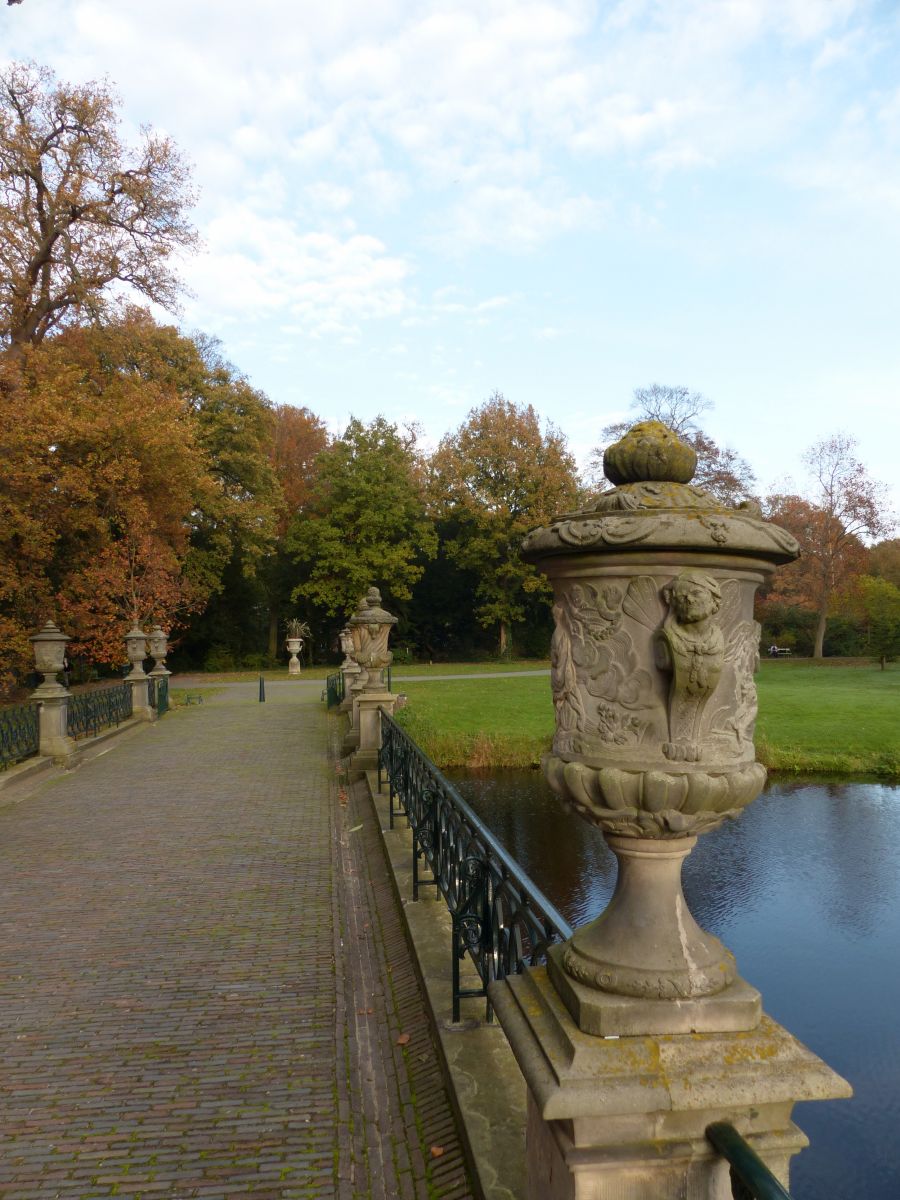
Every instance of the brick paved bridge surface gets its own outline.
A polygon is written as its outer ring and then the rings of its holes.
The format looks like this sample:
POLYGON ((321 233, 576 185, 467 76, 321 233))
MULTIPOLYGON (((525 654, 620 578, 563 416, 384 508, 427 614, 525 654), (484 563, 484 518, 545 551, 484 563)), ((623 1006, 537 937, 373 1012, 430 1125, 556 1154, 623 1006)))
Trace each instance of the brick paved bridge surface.
POLYGON ((258 704, 255 684, 228 688, 211 702, 174 711, 155 725, 110 742, 108 751, 0 811, 0 1196, 23 1200, 100 1197, 409 1198, 471 1195, 454 1124, 369 803, 345 786, 335 754, 337 721, 324 715, 317 684, 269 684, 266 704, 258 704))

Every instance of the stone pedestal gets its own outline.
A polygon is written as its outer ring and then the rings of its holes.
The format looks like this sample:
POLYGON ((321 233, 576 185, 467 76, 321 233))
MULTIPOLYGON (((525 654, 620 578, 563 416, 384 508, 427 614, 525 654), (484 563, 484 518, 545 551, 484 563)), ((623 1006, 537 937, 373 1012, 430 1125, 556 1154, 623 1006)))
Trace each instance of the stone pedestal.
POLYGON ((705 1127, 718 1120, 733 1124, 777 1177, 787 1186, 790 1160, 808 1141, 789 1118, 795 1102, 850 1096, 849 1085, 780 1026, 764 1015, 756 1029, 744 1032, 597 1038, 579 1029, 542 967, 491 985, 490 998, 530 1090, 526 1147, 529 1200, 732 1200, 729 1169, 705 1137, 705 1127))
POLYGON ((39 702, 39 754, 52 758, 55 763, 68 767, 75 766, 81 757, 74 739, 68 735, 68 705, 70 693, 59 684, 45 685, 38 688, 31 698, 39 702))
POLYGON ((350 712, 353 706, 353 693, 352 688, 362 669, 354 662, 342 664, 340 669, 343 677, 344 698, 339 706, 338 712, 350 712))
POLYGON ((141 671, 141 675, 130 674, 125 681, 130 684, 132 691, 132 714, 135 718, 147 721, 155 721, 157 717, 156 709, 149 703, 149 677, 141 671))
POLYGON ((351 768, 362 771, 375 770, 378 765, 378 756, 381 745, 381 732, 380 713, 382 709, 392 716, 397 697, 388 691, 374 692, 366 691, 360 694, 356 702, 359 723, 358 730, 358 746, 351 756, 350 761, 351 768))

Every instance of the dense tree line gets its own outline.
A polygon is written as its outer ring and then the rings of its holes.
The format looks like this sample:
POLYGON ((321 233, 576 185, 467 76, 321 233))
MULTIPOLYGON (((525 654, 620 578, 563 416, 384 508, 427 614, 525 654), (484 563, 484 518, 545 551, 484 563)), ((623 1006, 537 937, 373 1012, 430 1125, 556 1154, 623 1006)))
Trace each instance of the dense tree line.
MULTIPOLYGON (((395 654, 427 658, 548 653, 551 628, 548 584, 518 553, 525 532, 578 505, 598 480, 581 480, 563 434, 535 411, 495 392, 427 453, 417 432, 380 417, 366 424, 354 418, 336 437, 310 409, 274 404, 223 358, 214 340, 161 323, 134 302, 135 295, 171 306, 178 292, 169 257, 195 242, 186 214, 191 198, 187 171, 172 144, 147 132, 133 151, 118 140, 115 99, 105 85, 63 86, 44 70, 15 64, 0 75, 0 275, 0 689, 14 685, 30 667, 28 635, 52 614, 73 638, 71 656, 114 669, 123 659, 123 634, 133 622, 161 624, 173 633, 179 667, 258 667, 278 658, 286 618, 299 615, 313 627, 306 654, 333 661, 339 630, 367 585, 380 585, 386 606, 399 615, 395 654), (129 284, 131 304, 116 288, 129 284)), ((752 498, 799 539, 805 553, 759 601, 765 639, 804 653, 893 655, 900 651, 900 541, 887 539, 892 525, 883 490, 870 479, 846 436, 828 438, 807 452, 810 487, 802 493, 759 497, 750 464, 709 437, 699 422, 711 402, 686 388, 654 384, 634 392, 634 417, 662 419, 695 447, 699 463, 696 481, 729 504, 752 498)), ((625 426, 607 426, 603 445, 620 436, 625 426)))

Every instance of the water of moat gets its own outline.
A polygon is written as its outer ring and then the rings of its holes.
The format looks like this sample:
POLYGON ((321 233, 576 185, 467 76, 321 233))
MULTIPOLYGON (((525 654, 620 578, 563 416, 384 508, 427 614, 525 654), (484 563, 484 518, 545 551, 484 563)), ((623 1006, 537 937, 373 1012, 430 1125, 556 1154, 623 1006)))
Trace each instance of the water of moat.
MULTIPOLYGON (((696 919, 734 951, 741 974, 762 990, 765 1009, 853 1084, 854 1100, 798 1105, 794 1116, 813 1143, 794 1160, 791 1191, 797 1200, 898 1200, 900 1190, 900 787, 861 782, 808 781, 776 782, 738 819, 701 838, 684 867, 685 894, 696 919)), ((604 909, 615 882, 615 861, 598 833, 575 816, 564 813, 538 771, 451 772, 454 783, 509 852, 572 924, 580 924, 604 909)))

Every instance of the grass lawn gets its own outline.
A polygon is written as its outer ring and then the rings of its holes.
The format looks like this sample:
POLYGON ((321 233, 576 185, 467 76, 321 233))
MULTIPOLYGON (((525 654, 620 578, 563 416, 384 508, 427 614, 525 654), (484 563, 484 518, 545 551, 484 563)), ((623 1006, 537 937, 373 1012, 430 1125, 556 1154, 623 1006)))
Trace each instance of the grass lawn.
MULTIPOLYGON (((890 664, 884 672, 876 665, 815 664, 807 660, 763 662, 757 679, 760 711, 757 727, 758 756, 770 768, 781 771, 900 776, 900 666, 890 664)), ((482 679, 404 684, 410 704, 398 716, 411 735, 440 766, 518 766, 536 764, 549 746, 555 720, 548 678, 526 677, 519 679, 482 679)))
MULTIPOLYGON (((491 660, 482 662, 454 663, 393 664, 393 678, 399 681, 408 676, 432 676, 437 677, 455 674, 473 674, 541 670, 549 670, 549 660, 513 660, 507 663, 491 660)), ((286 659, 284 667, 259 670, 240 670, 217 672, 186 670, 182 674, 209 684, 256 681, 261 673, 266 680, 288 680, 287 663, 286 659)), ((304 665, 299 679, 322 680, 339 669, 337 665, 318 665, 310 667, 304 665)))

